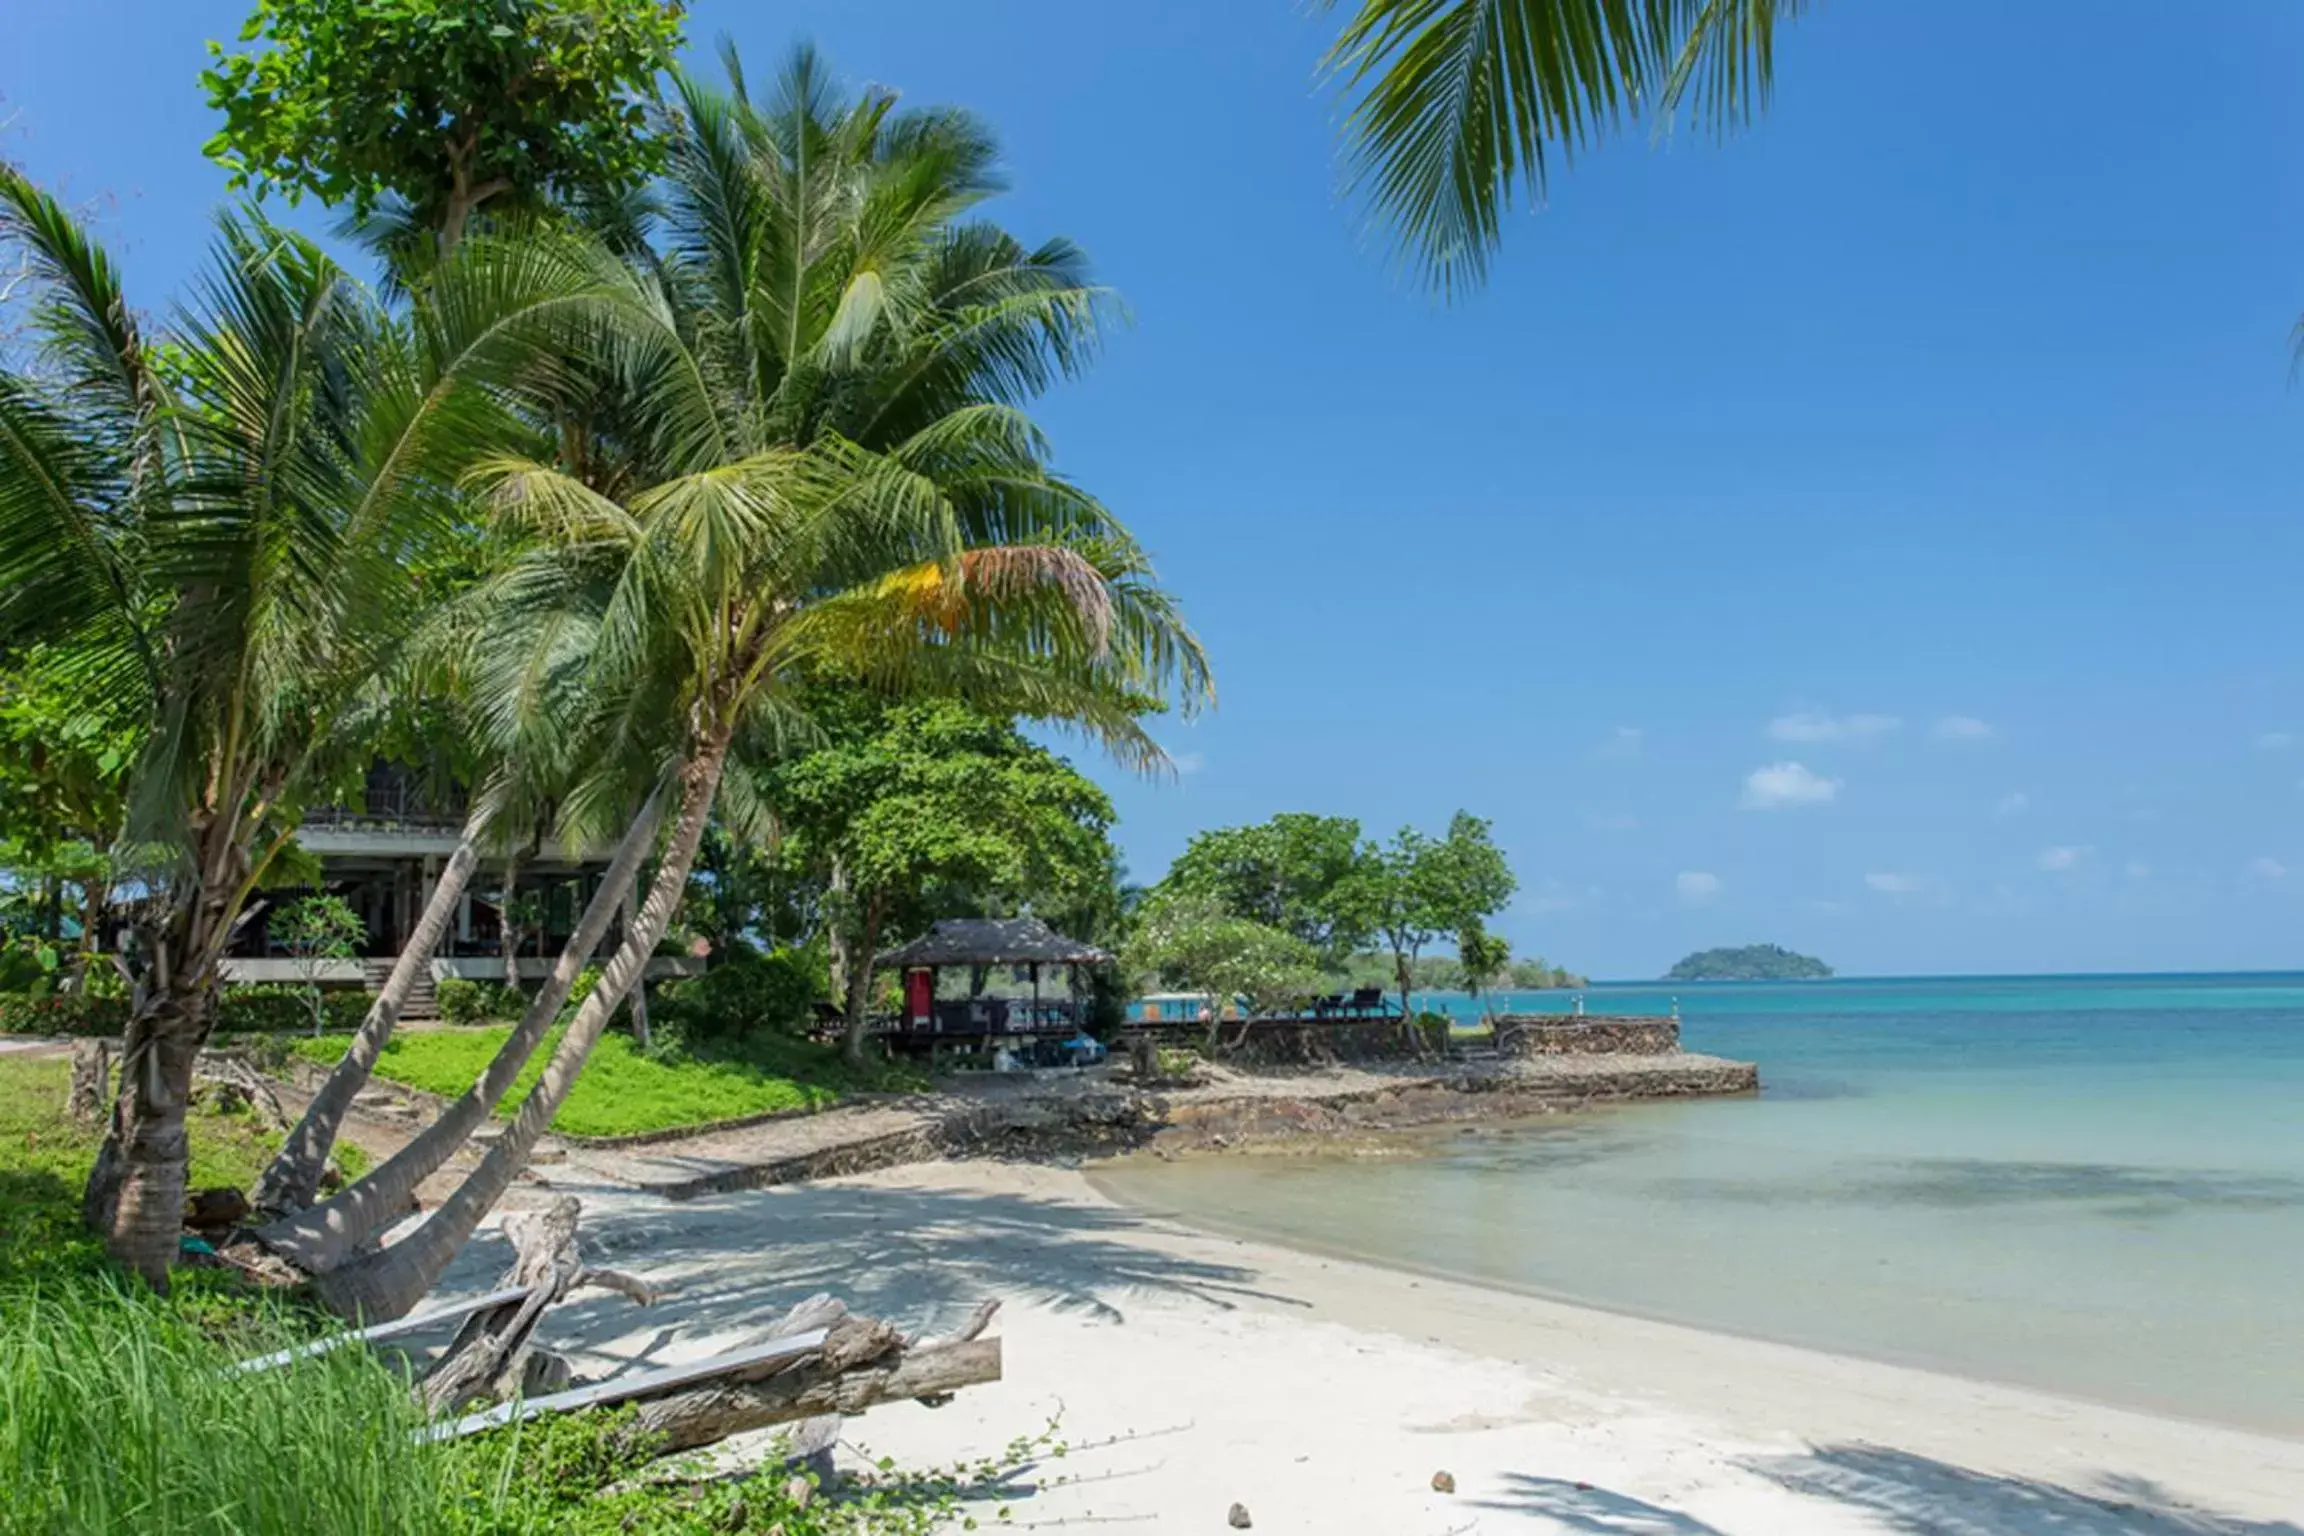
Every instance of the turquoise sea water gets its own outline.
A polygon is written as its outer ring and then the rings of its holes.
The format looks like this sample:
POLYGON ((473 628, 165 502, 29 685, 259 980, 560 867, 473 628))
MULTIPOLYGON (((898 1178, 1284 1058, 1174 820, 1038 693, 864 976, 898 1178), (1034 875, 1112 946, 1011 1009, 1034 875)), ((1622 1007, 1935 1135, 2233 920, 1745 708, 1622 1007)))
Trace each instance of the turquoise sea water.
MULTIPOLYGON (((1677 998, 1688 1049, 1758 1061, 1765 1086, 1759 1099, 1639 1105, 1433 1139, 1426 1157, 1388 1161, 1273 1158, 1124 1162, 1099 1176, 1116 1197, 1234 1230, 1524 1288, 1598 1306, 2304 1437, 2304 974, 1888 980, 1593 987, 1584 994, 1588 1012, 1661 1013, 1677 998)), ((1560 1011, 1562 993, 1513 999, 1533 1011, 1560 1011)))

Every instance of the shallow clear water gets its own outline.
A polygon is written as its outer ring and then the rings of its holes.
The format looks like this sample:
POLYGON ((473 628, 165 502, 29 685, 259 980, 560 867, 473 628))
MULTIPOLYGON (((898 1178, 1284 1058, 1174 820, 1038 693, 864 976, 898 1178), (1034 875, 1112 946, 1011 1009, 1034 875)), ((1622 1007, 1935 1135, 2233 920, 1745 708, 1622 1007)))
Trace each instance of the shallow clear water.
MULTIPOLYGON (((1099 1175, 1114 1196, 1225 1227, 1525 1288, 1606 1307, 2163 1411, 2304 1435, 2304 975, 1882 980, 1589 988, 1589 1012, 1662 1012, 1677 998, 1688 1049, 1758 1061, 1765 1086, 1760 1099, 1641 1105, 1434 1139, 1427 1157, 1389 1161, 1282 1158, 1124 1161, 1099 1175)), ((1559 1011, 1560 993, 1524 998, 1532 1010, 1559 1011)))

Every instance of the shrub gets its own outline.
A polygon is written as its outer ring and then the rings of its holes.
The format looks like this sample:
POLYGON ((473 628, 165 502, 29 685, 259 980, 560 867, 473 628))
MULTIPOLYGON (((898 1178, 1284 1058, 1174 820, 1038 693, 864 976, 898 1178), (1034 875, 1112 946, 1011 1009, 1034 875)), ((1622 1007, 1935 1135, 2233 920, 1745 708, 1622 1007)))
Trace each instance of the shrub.
POLYGON ((596 965, 587 965, 579 973, 572 984, 562 1009, 564 1015, 570 1016, 585 1003, 602 980, 602 968, 596 965))
POLYGON ((127 999, 82 993, 33 996, 15 993, 0 993, 0 1033, 91 1036, 119 1035, 125 1031, 130 1011, 127 999))
MULTIPOLYGON (((218 1032, 251 1033, 311 1032, 310 995, 301 987, 271 984, 226 987, 219 1000, 217 1026, 218 1032)), ((355 989, 332 989, 322 991, 323 1028, 327 1033, 356 1030, 365 1017, 372 1000, 366 992, 355 989)))
POLYGON ((811 952, 780 950, 763 957, 745 952, 696 976, 660 986, 652 999, 652 1007, 688 1038, 700 1041, 731 1038, 762 1028, 796 1033, 808 1023, 813 1003, 828 993, 829 981, 821 961, 811 952))
POLYGON ((527 998, 519 989, 504 984, 478 982, 458 977, 447 977, 437 983, 435 994, 441 1018, 450 1025, 470 1026, 517 1019, 525 1009, 527 998))

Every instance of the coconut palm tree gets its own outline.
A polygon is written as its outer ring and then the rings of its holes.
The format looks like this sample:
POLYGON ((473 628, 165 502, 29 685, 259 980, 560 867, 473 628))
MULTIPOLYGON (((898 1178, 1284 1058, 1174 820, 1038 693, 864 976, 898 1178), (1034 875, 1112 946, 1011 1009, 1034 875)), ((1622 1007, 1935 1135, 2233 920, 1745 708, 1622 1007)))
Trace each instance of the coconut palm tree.
POLYGON ((399 325, 314 245, 248 214, 223 217, 214 258, 191 304, 156 342, 131 310, 112 265, 63 208, 17 173, 0 168, 0 239, 19 248, 37 285, 30 366, 0 376, 0 641, 41 640, 71 654, 87 687, 149 719, 149 744, 133 773, 127 842, 161 852, 143 871, 134 956, 139 971, 111 1128, 89 1184, 88 1211, 117 1257, 160 1286, 177 1247, 187 1155, 183 1117, 195 1059, 212 1026, 221 958, 253 892, 292 836, 302 805, 324 794, 362 749, 360 702, 417 630, 436 599, 419 577, 459 521, 458 478, 475 446, 521 442, 521 423, 503 408, 493 365, 518 353, 525 321, 550 309, 503 281, 478 305, 399 325))
MULTIPOLYGON (((507 624, 583 635, 595 697, 626 700, 626 719, 677 725, 663 774, 666 838, 634 921, 505 1135, 420 1230, 382 1252, 343 1259, 381 1217, 320 1208, 276 1246, 319 1270, 318 1290, 345 1313, 396 1316, 419 1298, 523 1164, 672 918, 731 757, 765 756, 800 729, 809 690, 842 685, 897 695, 935 692, 1081 727, 1131 764, 1160 761, 1139 717, 1166 698, 1195 704, 1208 690, 1205 660, 1133 541, 1098 503, 1049 469, 1047 446, 1020 407, 1092 355, 1105 304, 1069 244, 1029 248, 970 214, 997 186, 991 137, 963 113, 899 111, 884 92, 843 99, 813 52, 798 51, 765 101, 754 102, 732 55, 728 91, 677 80, 660 251, 607 272, 594 245, 562 236, 566 261, 602 272, 589 348, 540 358, 524 381, 535 413, 555 416, 611 378, 617 405, 547 458, 508 455, 476 468, 470 482, 528 542, 489 588, 507 624)), ((514 246, 468 240, 451 265, 484 264, 555 242, 537 234, 514 246)))
POLYGON ((1685 110, 1693 121, 1714 133, 1732 129, 1765 103, 1771 87, 1775 27, 1799 14, 1806 0, 1353 0, 1351 14, 1322 67, 1350 98, 1345 124, 1351 178, 1423 277, 1447 297, 1478 286, 1499 243, 1503 209, 1516 195, 1542 196, 1550 152, 1565 157, 1629 121, 1646 118, 1662 130, 1685 110))

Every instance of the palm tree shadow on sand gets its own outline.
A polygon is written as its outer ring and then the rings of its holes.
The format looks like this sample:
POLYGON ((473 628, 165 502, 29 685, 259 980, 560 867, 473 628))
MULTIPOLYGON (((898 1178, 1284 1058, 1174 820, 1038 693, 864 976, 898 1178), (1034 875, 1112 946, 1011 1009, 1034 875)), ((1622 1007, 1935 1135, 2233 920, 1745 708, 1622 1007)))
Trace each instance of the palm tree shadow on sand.
MULTIPOLYGON (((1747 1459, 1743 1466, 1805 1497, 1864 1514, 1873 1528, 1906 1536, 2224 1536, 2304 1536, 2304 1528, 2288 1520, 2263 1520, 2223 1514, 2188 1504, 2146 1479, 2110 1473, 2086 1488, 1987 1473, 1903 1451, 1868 1444, 1814 1446, 1804 1454, 1747 1459)), ((1525 1474, 1511 1474, 1503 1494, 1475 1501, 1483 1509, 1542 1517, 1561 1529, 1596 1536, 1729 1536, 1729 1532, 1694 1517, 1603 1488, 1525 1474)))
MULTIPOLYGON (((739 1348, 764 1338, 766 1326, 790 1305, 817 1291, 830 1291, 858 1311, 927 1333, 957 1321, 986 1297, 1125 1324, 1131 1302, 1154 1294, 1228 1311, 1246 1297, 1299 1306, 1297 1299, 1259 1288, 1252 1269, 1161 1252, 1126 1240, 1154 1222, 1125 1210, 1010 1194, 811 1185, 711 1197, 677 1204, 563 1185, 584 1201, 583 1242, 587 1256, 669 1288, 659 1303, 642 1312, 620 1297, 585 1293, 552 1311, 539 1341, 584 1357, 587 1369, 659 1363, 691 1353, 708 1334, 715 1349, 739 1348)), ((438 1297, 489 1289, 510 1260, 509 1246, 492 1230, 478 1235, 445 1278, 438 1297)))

